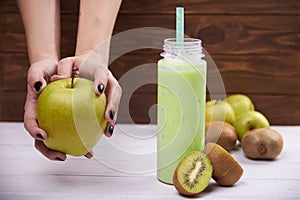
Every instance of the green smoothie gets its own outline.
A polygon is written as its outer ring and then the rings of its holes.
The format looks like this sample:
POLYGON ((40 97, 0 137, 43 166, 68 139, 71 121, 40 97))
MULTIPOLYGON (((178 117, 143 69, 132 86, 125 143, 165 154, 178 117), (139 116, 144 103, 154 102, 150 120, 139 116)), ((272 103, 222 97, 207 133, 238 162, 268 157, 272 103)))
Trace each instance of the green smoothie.
POLYGON ((205 129, 205 111, 206 89, 206 62, 199 57, 191 59, 165 58, 158 61, 158 94, 157 98, 158 102, 158 150, 157 154, 158 174, 158 179, 163 182, 170 184, 172 184, 173 174, 180 160, 187 154, 192 151, 202 151, 204 147, 205 129))

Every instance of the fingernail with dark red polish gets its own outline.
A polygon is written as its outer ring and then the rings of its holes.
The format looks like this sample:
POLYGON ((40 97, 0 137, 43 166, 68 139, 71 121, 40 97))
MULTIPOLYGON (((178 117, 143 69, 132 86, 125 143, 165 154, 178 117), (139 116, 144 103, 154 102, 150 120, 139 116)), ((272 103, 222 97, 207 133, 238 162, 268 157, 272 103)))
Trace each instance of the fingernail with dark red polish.
POLYGON ((97 88, 101 95, 103 93, 104 89, 104 85, 103 84, 99 84, 97 88))
POLYGON ((43 136, 39 133, 37 134, 36 135, 36 139, 40 140, 44 140, 43 136))
POLYGON ((35 89, 38 93, 39 91, 40 90, 42 86, 42 82, 39 81, 35 83, 34 86, 35 89))
POLYGON ((108 128, 108 132, 112 135, 114 130, 114 127, 110 125, 108 128))
POLYGON ((109 113, 109 118, 110 116, 111 120, 113 120, 115 115, 115 112, 111 110, 109 113))
POLYGON ((65 161, 59 157, 56 157, 55 160, 60 161, 65 161))

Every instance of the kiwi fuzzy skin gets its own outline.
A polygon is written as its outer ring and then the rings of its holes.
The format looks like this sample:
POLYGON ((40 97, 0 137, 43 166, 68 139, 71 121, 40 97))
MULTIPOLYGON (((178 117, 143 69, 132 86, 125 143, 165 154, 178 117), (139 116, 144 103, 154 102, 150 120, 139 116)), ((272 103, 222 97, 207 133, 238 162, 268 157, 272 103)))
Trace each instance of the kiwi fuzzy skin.
POLYGON ((260 129, 256 129, 252 130, 245 134, 242 140, 241 145, 245 155, 249 158, 252 159, 260 159, 271 160, 276 158, 281 152, 283 148, 283 139, 281 135, 276 131, 272 129, 266 128, 258 128, 260 129))
POLYGON ((193 151, 187 155, 181 160, 176 169, 174 173, 173 180, 173 184, 178 192, 182 195, 187 196, 191 196, 196 195, 203 191, 208 185, 210 181, 212 174, 213 168, 211 163, 207 156, 201 152, 195 151, 193 151), (198 187, 189 188, 189 187, 184 186, 184 184, 181 179, 181 177, 188 173, 182 174, 182 169, 184 166, 188 166, 190 170, 191 166, 192 167, 191 163, 188 162, 191 158, 195 159, 199 158, 202 159, 203 163, 205 163, 205 169, 200 173, 200 177, 196 179, 197 181, 198 187))
POLYGON ((213 172, 212 176, 213 178, 219 185, 224 186, 231 186, 235 184, 241 177, 243 174, 243 169, 239 163, 233 158, 229 152, 219 145, 214 143, 207 143, 205 147, 203 152, 207 155, 211 162, 213 166, 213 172))
POLYGON ((214 121, 210 122, 207 122, 205 125, 205 140, 206 144, 212 142, 212 143, 216 143, 220 145, 228 151, 230 151, 235 148, 236 143, 237 139, 237 134, 236 130, 231 124, 221 121, 214 121))

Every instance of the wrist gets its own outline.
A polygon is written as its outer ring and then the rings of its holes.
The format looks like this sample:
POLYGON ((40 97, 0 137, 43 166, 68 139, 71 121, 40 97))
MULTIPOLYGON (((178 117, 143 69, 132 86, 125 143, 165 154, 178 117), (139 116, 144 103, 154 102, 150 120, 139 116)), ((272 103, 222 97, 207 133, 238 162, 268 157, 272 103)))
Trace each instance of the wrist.
POLYGON ((55 56, 56 55, 42 54, 33 54, 28 52, 29 56, 30 63, 31 65, 38 62, 42 62, 47 61, 49 62, 58 63, 58 59, 59 60, 57 55, 55 56))
POLYGON ((108 64, 109 53, 109 49, 107 48, 103 48, 100 44, 99 46, 91 50, 88 49, 84 50, 76 51, 75 57, 80 57, 82 62, 86 62, 91 64, 92 63, 103 66, 107 66, 108 64))
POLYGON ((56 60, 48 58, 42 58, 44 59, 36 60, 36 61, 31 63, 30 66, 34 66, 36 65, 43 66, 48 67, 46 66, 54 67, 52 66, 57 66, 58 62, 58 60, 56 60))

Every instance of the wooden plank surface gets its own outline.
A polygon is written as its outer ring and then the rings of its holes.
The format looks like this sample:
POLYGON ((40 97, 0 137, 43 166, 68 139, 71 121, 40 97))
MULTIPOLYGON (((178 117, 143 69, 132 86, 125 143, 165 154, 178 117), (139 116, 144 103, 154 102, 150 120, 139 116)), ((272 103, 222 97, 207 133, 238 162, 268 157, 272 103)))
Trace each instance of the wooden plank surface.
MULTIPOLYGON (((192 15, 187 15, 185 29, 187 35, 191 37, 202 39, 204 47, 212 54, 238 54, 268 54, 275 55, 288 54, 299 48, 299 26, 300 16, 259 15, 242 17, 234 15, 222 15, 212 16, 206 15, 202 16, 192 15)), ((2 49, 2 53, 19 52, 26 52, 26 42, 21 20, 19 14, 3 14, 3 24, 5 30, 1 37, 2 49)), ((171 15, 120 15, 116 23, 114 34, 128 30, 141 27, 154 27, 167 28, 173 30, 175 29, 175 16, 171 15)), ((68 15, 62 15, 62 24, 67 23, 62 28, 62 49, 66 52, 73 52, 73 48, 76 34, 76 15, 72 16, 68 15)), ((124 43, 127 43, 126 38, 124 38, 124 43)), ((156 38, 149 38, 155 40, 156 38)))
MULTIPOLYGON (((274 67, 273 71, 261 70, 264 66, 259 66, 260 60, 265 58, 257 56, 253 59, 242 57, 237 57, 241 59, 240 61, 234 56, 228 58, 236 61, 227 61, 228 56, 217 56, 219 69, 222 76, 227 94, 240 93, 245 93, 251 97, 257 108, 267 116, 272 124, 283 124, 290 125, 299 123, 300 113, 300 100, 299 93, 300 87, 299 78, 299 72, 290 70, 288 66, 281 70, 280 65, 281 61, 274 57, 268 61, 274 67), (240 65, 245 67, 239 69, 240 65)), ((136 59, 137 54, 128 54, 127 56, 119 59, 114 62, 111 67, 115 75, 119 78, 123 91, 123 96, 120 109, 119 118, 119 122, 124 122, 128 123, 133 121, 139 123, 150 123, 150 118, 148 112, 150 107, 156 104, 156 84, 139 85, 139 81, 142 79, 156 80, 156 66, 143 67, 136 78, 127 81, 126 75, 131 73, 130 69, 134 69, 145 62, 149 63, 156 62, 151 55, 143 56, 143 61, 136 59), (126 63, 129 59, 129 64, 126 63)), ((14 63, 7 64, 3 65, 2 73, 4 74, 1 80, 1 86, 3 91, 0 95, 2 108, 1 111, 1 118, 11 121, 16 119, 20 121, 23 119, 23 107, 26 95, 26 78, 27 68, 21 66, 29 66, 23 60, 26 54, 11 55, 14 59, 14 63), (18 85, 12 84, 18 82, 18 85)), ((217 72, 209 70, 208 75, 209 90, 207 96, 218 97, 221 91, 214 84, 217 72)), ((156 121, 155 113, 152 113, 152 122, 156 121)), ((10 56, 2 56, 3 60, 10 59, 10 56)), ((297 70, 297 63, 293 63, 294 66, 297 70)))
MULTIPOLYGON (((173 186, 163 184, 157 180, 155 169, 156 158, 155 154, 156 144, 156 137, 148 137, 155 133, 155 126, 118 125, 112 138, 108 139, 103 137, 94 149, 95 157, 89 160, 83 157, 75 157, 69 156, 66 162, 49 161, 34 149, 32 139, 24 129, 22 123, 0 123, 0 199, 12 200, 21 199, 39 200, 48 199, 111 199, 187 199, 178 194, 173 186), (147 172, 138 174, 124 170, 131 166, 140 166, 142 157, 135 160, 128 159, 141 153, 147 158, 144 164, 152 163, 153 169, 147 172), (120 157, 124 152, 130 156, 120 157), (145 156, 150 154, 154 156, 145 156)), ((257 161, 246 159, 241 149, 232 151, 232 155, 237 159, 244 169, 244 173, 240 181, 233 187, 218 187, 212 179, 206 190, 196 197, 204 199, 299 199, 300 173, 299 146, 296 142, 300 140, 300 127, 275 126, 271 127, 283 134, 284 142, 283 151, 275 161, 257 161)))
MULTIPOLYGON (((252 14, 280 14, 299 15, 299 0, 284 0, 286 1, 279 0, 246 0, 242 1, 236 0, 229 0, 225 2, 222 0, 190 0, 180 1, 142 0, 123 0, 121 8, 119 13, 126 14, 170 14, 174 14, 175 12, 174 8, 179 5, 184 6, 187 14, 209 14, 213 15, 224 14, 237 14, 241 15, 252 14)), ((61 3, 61 7, 62 13, 78 13, 79 0, 62 0, 61 3)), ((5 13, 15 13, 17 10, 17 5, 14 1, 9 1, 1 0, 0 9, 5 13)))
MULTIPOLYGON (((220 93, 219 89, 215 86, 217 81, 224 81, 226 92, 233 93, 244 92, 248 94, 260 94, 258 93, 278 95, 276 94, 298 95, 300 90, 300 68, 298 67, 300 62, 300 58, 294 54, 288 56, 284 59, 277 56, 249 55, 250 56, 218 55, 213 55, 209 61, 212 59, 215 61, 215 66, 211 61, 208 65, 208 72, 207 77, 210 90, 211 89, 210 93, 220 93), (294 60, 291 64, 286 64, 286 60, 294 60), (220 75, 223 80, 218 80, 220 75)), ((145 51, 137 51, 122 56, 113 61, 109 67, 117 79, 124 79, 131 74, 137 73, 134 80, 124 80, 123 89, 124 94, 128 92, 128 88, 132 88, 140 79, 148 78, 156 81, 157 72, 156 63, 160 59, 159 54, 162 50, 156 50, 154 54, 150 53, 145 55, 145 51), (143 59, 139 59, 141 55, 143 59)), ((0 58, 3 62, 2 69, 1 87, 3 91, 26 91, 26 82, 27 72, 29 65, 26 54, 11 54, 0 54, 0 58), (11 84, 18 82, 18 86, 11 84)), ((155 87, 146 87, 142 92, 156 92, 155 87)))
MULTIPOLYGON (((299 124, 300 108, 299 109, 300 73, 299 65, 300 61, 300 6, 298 0, 288 0, 284 1, 278 0, 247 0, 243 1, 231 0, 225 2, 221 0, 188 0, 180 3, 185 7, 186 19, 186 34, 192 37, 201 38, 204 46, 217 65, 218 71, 213 68, 208 68, 208 95, 220 95, 223 91, 216 88, 216 82, 220 71, 227 94, 238 93, 244 93, 254 98, 257 105, 270 119, 273 124, 299 124)), ((29 65, 26 49, 24 30, 17 6, 16 1, 10 1, 0 0, 0 91, 1 111, 0 120, 11 121, 15 120, 22 121, 23 107, 26 91, 26 76, 29 65)), ((150 26, 167 28, 173 30, 175 29, 175 7, 179 5, 177 1, 170 1, 124 0, 121 7, 114 31, 114 35, 130 29, 150 26)), ((130 90, 136 83, 134 79, 123 84, 124 99, 131 99, 130 110, 120 113, 119 122, 128 122, 128 112, 133 117, 133 121, 143 123, 149 123, 148 110, 155 103, 156 96, 156 85, 143 86, 132 95, 130 90)), ((73 1, 63 0, 61 4, 62 15, 61 20, 62 37, 61 41, 62 47, 61 53, 63 57, 73 55, 75 47, 79 0, 73 1)), ((128 53, 114 61, 109 68, 120 81, 129 73, 140 65, 157 62, 161 49, 141 49, 128 53)), ((146 41, 152 46, 161 47, 163 36, 151 32, 152 38, 147 38, 149 34, 142 34, 133 41, 125 37, 120 46, 130 50, 137 42, 146 41)), ((150 66, 141 72, 154 80, 156 76, 156 68, 150 66)), ((111 51, 112 57, 121 54, 118 47, 111 51)))
MULTIPOLYGON (((272 95, 248 95, 253 101, 257 110, 263 113, 273 125, 279 124, 286 125, 298 125, 300 117, 299 111, 300 107, 300 97, 298 96, 273 95, 272 95)), ((121 119, 128 123, 134 122, 139 123, 143 123, 156 122, 156 112, 152 109, 155 109, 156 101, 156 93, 151 93, 146 95, 143 93, 134 93, 134 95, 130 96, 123 95, 119 114, 121 119), (144 103, 142 106, 138 103, 142 101, 144 103), (148 101, 143 101, 146 97, 148 101), (129 104, 129 113, 127 106, 129 104), (127 114, 130 113, 130 115, 127 114)), ((219 94, 214 94, 213 97, 219 97, 219 94)))

